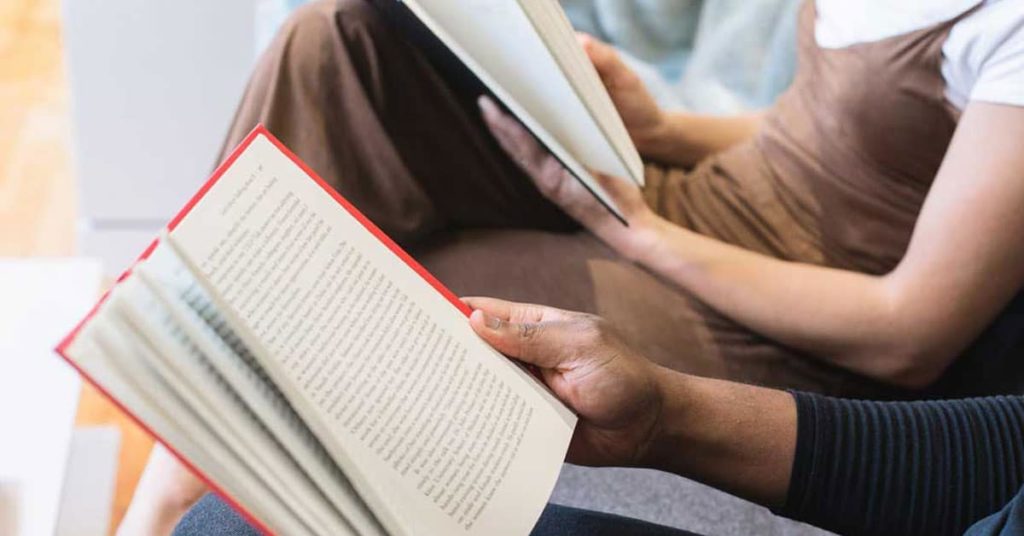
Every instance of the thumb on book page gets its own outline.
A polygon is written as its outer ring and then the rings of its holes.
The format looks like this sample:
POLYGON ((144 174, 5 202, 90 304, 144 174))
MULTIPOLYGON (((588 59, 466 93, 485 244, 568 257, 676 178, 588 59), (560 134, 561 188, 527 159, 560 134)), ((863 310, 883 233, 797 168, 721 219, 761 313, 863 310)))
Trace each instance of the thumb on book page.
POLYGON ((470 322, 475 332, 496 349, 504 354, 529 364, 549 369, 557 369, 566 361, 574 357, 578 346, 578 334, 573 322, 563 320, 555 321, 523 322, 511 321, 477 309, 471 315, 470 322))

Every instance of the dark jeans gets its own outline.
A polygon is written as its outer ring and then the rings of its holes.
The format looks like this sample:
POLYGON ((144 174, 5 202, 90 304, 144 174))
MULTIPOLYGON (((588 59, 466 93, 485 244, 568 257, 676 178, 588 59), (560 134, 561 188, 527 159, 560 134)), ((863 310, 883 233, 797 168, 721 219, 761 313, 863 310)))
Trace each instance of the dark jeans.
MULTIPOLYGON (((532 536, 574 536, 579 535, 600 536, 696 536, 689 532, 624 517, 557 505, 549 504, 532 532, 532 536)), ((213 494, 208 494, 191 509, 175 529, 173 536, 259 536, 259 532, 251 526, 229 506, 213 494)))

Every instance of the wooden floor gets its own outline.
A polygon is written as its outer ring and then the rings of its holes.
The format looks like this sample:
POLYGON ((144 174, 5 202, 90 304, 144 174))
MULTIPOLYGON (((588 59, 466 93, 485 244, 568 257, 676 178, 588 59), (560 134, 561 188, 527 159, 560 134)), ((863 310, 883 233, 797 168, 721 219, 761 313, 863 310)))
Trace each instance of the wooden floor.
POLYGON ((70 172, 68 98, 61 56, 59 17, 59 0, 1 0, 0 5, 0 255, 65 255, 73 253, 73 228, 76 200, 70 172))
MULTIPOLYGON (((76 186, 71 169, 69 99, 63 62, 60 26, 60 0, 0 0, 0 256, 66 256, 75 254, 76 186)), ((111 533, 123 514, 153 442, 91 388, 83 390, 77 425, 116 425, 123 432, 111 533)))

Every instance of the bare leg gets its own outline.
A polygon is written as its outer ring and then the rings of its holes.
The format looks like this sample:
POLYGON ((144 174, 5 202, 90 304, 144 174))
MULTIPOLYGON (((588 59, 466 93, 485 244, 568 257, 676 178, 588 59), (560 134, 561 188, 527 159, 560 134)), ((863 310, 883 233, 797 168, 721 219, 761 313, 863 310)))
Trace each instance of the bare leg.
POLYGON ((161 536, 170 535, 179 520, 207 491, 206 486, 158 443, 154 448, 123 520, 117 531, 118 536, 161 536))

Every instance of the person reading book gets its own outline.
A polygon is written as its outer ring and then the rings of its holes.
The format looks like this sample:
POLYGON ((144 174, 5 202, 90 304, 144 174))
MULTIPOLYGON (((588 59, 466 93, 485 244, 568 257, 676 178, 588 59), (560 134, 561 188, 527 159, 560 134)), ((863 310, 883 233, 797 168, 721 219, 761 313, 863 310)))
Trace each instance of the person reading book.
MULTIPOLYGON (((896 14, 882 5, 866 7, 867 18, 848 16, 846 1, 808 1, 799 14, 799 71, 792 87, 769 110, 738 117, 708 117, 660 109, 611 48, 589 37, 580 38, 636 147, 647 160, 643 189, 622 178, 595 174, 630 223, 625 227, 598 203, 505 110, 453 85, 420 47, 365 0, 323 0, 301 8, 284 27, 256 67, 224 147, 231 148, 257 123, 262 123, 457 293, 496 296, 601 314, 621 329, 628 341, 656 361, 680 371, 838 395, 897 396, 933 385, 1018 293, 1024 282, 1024 253, 1017 230, 1024 226, 1024 155, 1014 144, 1024 130, 1024 93, 1004 90, 1022 83, 1024 16, 1013 2, 944 2, 934 10, 921 3, 896 14), (975 35, 993 60, 979 63, 967 52, 975 35), (991 26, 1007 40, 982 39, 991 26), (901 24, 881 24, 899 15, 901 24)), ((1016 360, 1007 360, 1010 369, 977 365, 983 374, 945 377, 944 392, 1008 391, 1022 378, 1016 360)), ((486 18, 485 3, 466 3, 466 17, 486 18)))
MULTIPOLYGON (((467 322, 468 308, 262 127, 253 130, 56 349, 69 364, 263 532, 293 536, 461 534, 468 536, 524 535, 535 525, 558 476, 577 417, 526 371, 480 340, 467 322)), ((149 524, 143 533, 161 532, 149 524)))
MULTIPOLYGON (((773 508, 775 512, 843 534, 1024 536, 1024 444, 1012 430, 1024 429, 1024 396, 926 402, 876 402, 843 400, 812 394, 782 391, 685 375, 650 362, 626 344, 609 323, 591 315, 488 298, 466 298, 474 311, 469 322, 482 338, 507 355, 539 367, 547 385, 580 416, 568 460, 585 465, 649 467, 694 478, 773 508)), ((683 536, 690 533, 641 521, 550 504, 532 534, 537 536, 616 535, 683 536)), ((249 536, 256 532, 212 495, 187 514, 175 531, 176 536, 220 535, 249 536)))
MULTIPOLYGON (((771 109, 744 117, 714 118, 661 111, 609 48, 588 38, 581 39, 636 147, 648 160, 642 190, 614 177, 595 175, 629 225, 624 226, 563 170, 564 164, 500 108, 454 86, 427 56, 366 1, 320 1, 297 12, 259 63, 227 140, 228 148, 261 121, 459 294, 493 295, 601 314, 620 329, 628 343, 657 362, 679 371, 834 394, 892 396, 934 384, 1020 289, 1024 271, 1016 230, 1022 222, 1021 155, 1011 140, 1019 139, 1024 121, 1019 92, 1006 90, 1019 85, 1021 17, 1013 2, 944 2, 941 9, 909 9, 900 25, 890 25, 886 6, 872 6, 871 17, 850 17, 842 2, 807 2, 799 18, 801 69, 792 88, 771 109), (983 39, 996 26, 1007 39, 983 39), (984 42, 980 63, 974 42, 984 42)), ((1009 369, 981 367, 985 383, 959 382, 960 391, 1009 390, 1020 378, 1017 359, 1009 369)))

